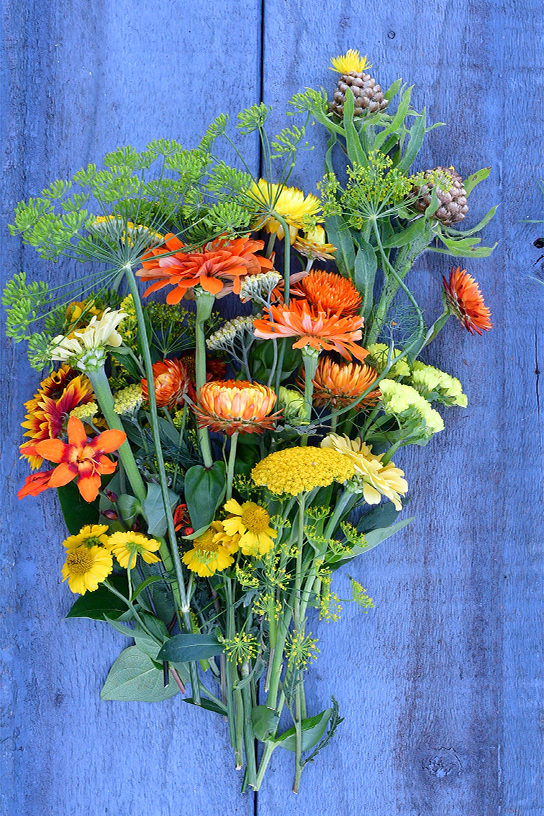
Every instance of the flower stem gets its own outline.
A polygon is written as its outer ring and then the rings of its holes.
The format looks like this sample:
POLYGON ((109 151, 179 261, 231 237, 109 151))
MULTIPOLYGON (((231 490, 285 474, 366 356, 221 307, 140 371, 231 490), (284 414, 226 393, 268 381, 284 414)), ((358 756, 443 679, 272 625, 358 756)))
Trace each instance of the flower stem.
MULTIPOLYGON (((302 349, 303 362, 304 360, 305 383, 304 401, 305 419, 307 423, 310 423, 312 410, 313 392, 314 386, 313 381, 315 377, 319 359, 319 351, 310 347, 306 347, 302 349)), ((301 446, 306 446, 308 441, 308 435, 304 434, 301 440, 301 446)))
MULTIPOLYGON (((252 708, 251 695, 251 689, 249 683, 246 683, 242 690, 244 721, 244 739, 246 766, 247 770, 246 773, 247 783, 253 787, 255 783, 257 770, 256 768, 255 741, 251 717, 252 708)), ((249 666, 247 662, 242 665, 241 673, 243 679, 248 677, 249 673, 249 666)))
POLYGON ((227 472, 226 497, 227 502, 232 498, 232 483, 233 483, 236 455, 237 444, 239 433, 235 432, 231 437, 231 443, 228 461, 227 472))
MULTIPOLYGON (((196 287, 195 291, 197 311, 196 313, 195 334, 195 372, 197 396, 200 396, 200 390, 206 381, 206 348, 204 328, 205 321, 209 319, 215 299, 215 296, 207 292, 200 287, 196 287)), ((198 429, 198 437, 205 467, 210 468, 213 464, 213 460, 208 432, 207 428, 198 429)))

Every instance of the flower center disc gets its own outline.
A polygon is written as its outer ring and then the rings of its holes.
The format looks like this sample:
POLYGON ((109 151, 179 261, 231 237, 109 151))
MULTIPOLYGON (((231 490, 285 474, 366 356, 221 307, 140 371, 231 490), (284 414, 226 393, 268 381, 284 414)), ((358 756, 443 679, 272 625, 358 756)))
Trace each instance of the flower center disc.
POLYGON ((90 550, 85 547, 80 547, 67 552, 66 562, 70 572, 74 574, 86 574, 92 566, 94 562, 94 557, 90 550))
POLYGON ((241 518, 243 524, 244 524, 248 531, 255 533, 260 533, 266 530, 268 526, 270 518, 268 512, 263 508, 255 504, 251 504, 250 506, 244 509, 241 518))

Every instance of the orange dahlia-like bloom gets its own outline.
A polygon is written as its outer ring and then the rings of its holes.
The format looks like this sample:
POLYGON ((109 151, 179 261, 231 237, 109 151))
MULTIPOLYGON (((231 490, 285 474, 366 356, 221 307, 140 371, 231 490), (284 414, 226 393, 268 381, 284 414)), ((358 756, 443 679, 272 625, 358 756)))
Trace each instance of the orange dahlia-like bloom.
POLYGON ((491 312, 485 305, 479 286, 471 275, 458 267, 452 269, 449 280, 443 277, 445 296, 449 309, 459 320, 464 327, 472 334, 477 333, 481 335, 483 330, 488 331, 493 327, 490 320, 491 312))
MULTIPOLYGON (((145 292, 145 296, 166 286, 177 287, 168 293, 166 300, 168 304, 177 304, 189 289, 200 284, 203 289, 220 298, 232 292, 239 294, 241 279, 246 276, 260 273, 264 269, 270 269, 274 267, 270 260, 254 253, 264 248, 264 241, 255 241, 248 237, 242 237, 234 240, 220 239, 206 245, 202 250, 190 252, 179 251, 164 258, 164 247, 151 249, 146 254, 142 263, 143 268, 136 273, 142 280, 156 280, 145 292)), ((170 232, 165 239, 166 248, 170 251, 183 249, 183 244, 170 232)))
POLYGON ((340 274, 314 269, 295 286, 295 294, 305 295, 312 305, 322 310, 328 310, 340 316, 353 314, 359 309, 362 299, 361 295, 352 282, 340 274))
POLYGON ((255 336, 264 339, 288 337, 299 337, 292 348, 303 348, 309 346, 317 350, 335 350, 343 357, 349 360, 352 354, 362 362, 369 352, 355 344, 362 336, 361 328, 364 322, 362 317, 355 316, 341 317, 310 306, 306 301, 292 301, 288 306, 284 305, 267 307, 265 318, 254 320, 255 336))
MULTIPOLYGON (((313 405, 320 407, 326 405, 338 408, 350 405, 358 399, 378 377, 378 373, 375 368, 367 364, 351 363, 337 363, 324 356, 319 361, 314 380, 313 405)), ((376 405, 380 396, 379 390, 373 390, 356 406, 362 409, 376 405)))
POLYGON ((88 441, 83 423, 78 418, 71 416, 67 423, 68 444, 59 439, 42 440, 34 446, 39 455, 59 465, 51 472, 47 487, 59 487, 67 484, 76 477, 79 491, 85 501, 92 502, 97 497, 101 481, 101 475, 112 474, 118 465, 105 455, 118 449, 126 439, 126 433, 114 429, 105 431, 88 441))
MULTIPOLYGON (((182 362, 176 359, 166 359, 153 364, 153 371, 156 401, 158 407, 172 407, 182 403, 189 389, 190 383, 188 374, 182 362)), ((141 379, 142 395, 145 400, 149 399, 147 379, 141 379)))
POLYGON ((44 459, 36 453, 35 446, 38 441, 56 438, 60 434, 71 411, 78 406, 86 404, 93 400, 94 396, 90 382, 84 375, 79 374, 67 364, 63 364, 59 369, 47 377, 41 384, 33 398, 25 403, 27 411, 22 427, 27 429, 23 435, 31 438, 20 447, 21 456, 27 458, 33 470, 40 467, 44 459))
POLYGON ((195 409, 199 428, 208 427, 213 431, 225 433, 230 436, 236 432, 243 433, 260 433, 272 427, 280 412, 271 414, 277 399, 275 392, 270 388, 261 384, 244 381, 224 380, 205 383, 200 390, 199 402, 195 409))

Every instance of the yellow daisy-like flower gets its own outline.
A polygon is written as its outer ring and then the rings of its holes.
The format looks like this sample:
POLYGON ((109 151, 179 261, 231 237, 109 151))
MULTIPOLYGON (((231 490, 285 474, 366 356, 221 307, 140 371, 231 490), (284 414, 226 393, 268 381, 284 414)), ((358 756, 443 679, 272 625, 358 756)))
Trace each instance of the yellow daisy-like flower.
POLYGON ((333 245, 326 242, 326 236, 324 228, 318 224, 316 227, 306 232, 303 237, 297 236, 294 244, 294 248, 306 257, 315 260, 333 260, 337 248, 333 245))
POLYGON ((234 560, 225 546, 220 543, 222 527, 221 522, 214 522, 207 530, 193 541, 193 548, 184 554, 182 558, 183 563, 192 571, 197 573, 201 577, 209 577, 218 571, 222 571, 231 565, 234 560))
MULTIPOLYGON (((258 184, 254 184, 248 193, 267 211, 274 210, 285 219, 290 228, 291 241, 295 240, 298 230, 303 228, 306 224, 308 219, 317 218, 321 213, 321 201, 311 193, 305 196, 302 191, 296 188, 284 187, 280 190, 279 185, 269 183, 264 179, 260 179, 258 184)), ((270 215, 263 226, 268 233, 276 233, 281 240, 284 236, 283 228, 275 218, 270 215)))
POLYGON ((328 68, 341 74, 353 72, 359 73, 373 66, 367 62, 367 56, 361 57, 358 51, 353 49, 349 49, 346 54, 331 59, 332 67, 328 68))
POLYGON ((76 535, 69 536, 62 544, 67 549, 74 549, 83 546, 91 547, 94 546, 108 546, 108 535, 106 534, 109 529, 107 525, 86 525, 80 529, 80 532, 76 535))
POLYGON ((140 555, 146 563, 150 564, 160 561, 160 557, 154 554, 160 547, 160 542, 156 540, 139 533, 130 531, 128 532, 117 532, 109 536, 107 547, 112 551, 121 567, 133 569, 136 565, 138 555, 140 555))
POLYGON ((361 479, 364 498, 368 504, 379 504, 383 495, 392 501, 396 509, 400 511, 403 507, 399 496, 404 496, 408 489, 408 484, 404 478, 404 472, 395 466, 393 462, 382 465, 383 454, 374 456, 370 447, 358 439, 352 440, 345 435, 330 434, 320 443, 324 449, 335 450, 349 458, 353 464, 357 475, 361 479))
POLYGON ((232 536, 240 534, 239 545, 244 555, 249 555, 257 557, 264 555, 272 549, 274 545, 273 539, 277 536, 277 531, 269 526, 270 517, 266 509, 256 503, 247 501, 241 505, 234 499, 230 499, 224 506, 225 510, 232 515, 223 520, 223 526, 227 534, 232 536))
POLYGON ((336 481, 341 483, 355 476, 355 467, 348 457, 334 450, 306 446, 286 449, 272 453, 254 467, 251 474, 255 484, 266 487, 272 492, 279 495, 286 493, 294 496, 321 486, 325 487, 336 481))
POLYGON ((88 591, 95 591, 100 583, 104 581, 113 570, 113 561, 111 553, 102 546, 93 546, 89 547, 85 545, 69 548, 66 555, 66 561, 62 569, 63 581, 68 579, 68 584, 71 591, 83 595, 88 591))

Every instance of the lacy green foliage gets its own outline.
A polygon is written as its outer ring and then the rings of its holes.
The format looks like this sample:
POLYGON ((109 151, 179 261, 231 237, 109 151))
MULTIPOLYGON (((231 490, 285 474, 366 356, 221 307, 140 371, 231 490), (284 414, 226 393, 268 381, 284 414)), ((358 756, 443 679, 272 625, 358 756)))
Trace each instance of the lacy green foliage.
POLYGON ((196 317, 195 313, 180 306, 171 306, 162 303, 150 302, 145 306, 145 312, 148 317, 152 335, 150 339, 153 348, 161 359, 195 347, 195 329, 196 317))
POLYGON ((246 135, 258 130, 262 130, 272 110, 272 108, 262 103, 253 105, 249 108, 245 109, 237 114, 238 123, 237 127, 242 133, 246 135))
POLYGON ((274 152, 271 158, 278 158, 287 154, 295 154, 300 149, 313 149, 307 141, 303 141, 305 138, 306 127, 300 128, 294 126, 291 128, 284 128, 275 138, 271 143, 271 147, 274 152))

